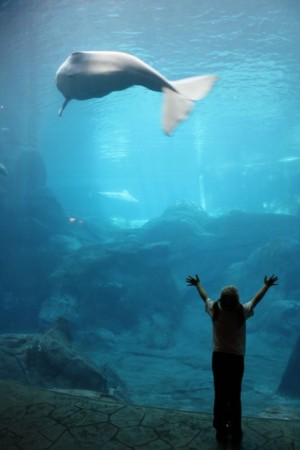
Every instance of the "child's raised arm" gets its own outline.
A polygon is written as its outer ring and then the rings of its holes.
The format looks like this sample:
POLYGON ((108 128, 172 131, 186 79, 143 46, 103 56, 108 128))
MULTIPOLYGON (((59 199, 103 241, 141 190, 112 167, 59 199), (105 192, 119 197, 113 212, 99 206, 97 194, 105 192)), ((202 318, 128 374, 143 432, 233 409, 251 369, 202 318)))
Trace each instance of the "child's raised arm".
POLYGON ((209 298, 207 294, 203 288, 200 282, 199 276, 196 273, 195 278, 189 275, 186 279, 186 281, 189 286, 194 286, 196 287, 199 294, 205 303, 208 298, 209 298))
POLYGON ((264 284, 261 288, 255 295, 251 300, 252 306, 253 309, 260 301, 264 296, 268 289, 272 286, 277 284, 278 277, 273 274, 270 278, 267 278, 267 276, 264 277, 264 284))

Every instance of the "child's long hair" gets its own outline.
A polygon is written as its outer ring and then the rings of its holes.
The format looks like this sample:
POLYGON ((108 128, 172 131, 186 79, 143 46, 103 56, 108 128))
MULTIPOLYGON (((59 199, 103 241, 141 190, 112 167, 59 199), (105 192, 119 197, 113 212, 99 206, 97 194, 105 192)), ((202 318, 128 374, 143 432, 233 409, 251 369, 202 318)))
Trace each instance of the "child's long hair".
POLYGON ((238 291, 235 286, 227 286, 222 289, 220 299, 213 304, 213 321, 217 321, 220 315, 220 310, 219 303, 222 309, 228 312, 236 313, 237 318, 239 326, 241 326, 245 323, 245 318, 243 306, 240 304, 238 291))

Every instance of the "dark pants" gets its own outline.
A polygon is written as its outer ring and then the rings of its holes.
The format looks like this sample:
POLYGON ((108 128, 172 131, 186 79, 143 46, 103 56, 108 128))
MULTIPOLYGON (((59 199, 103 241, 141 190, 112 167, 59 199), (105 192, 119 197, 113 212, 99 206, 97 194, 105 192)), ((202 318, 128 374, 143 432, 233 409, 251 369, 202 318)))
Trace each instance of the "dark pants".
POLYGON ((241 417, 242 413, 241 402, 241 393, 242 381, 244 370, 244 357, 245 356, 219 352, 213 352, 212 365, 214 380, 215 399, 214 404, 214 420, 213 425, 217 430, 222 432, 229 426, 231 433, 237 435, 241 433, 241 417))

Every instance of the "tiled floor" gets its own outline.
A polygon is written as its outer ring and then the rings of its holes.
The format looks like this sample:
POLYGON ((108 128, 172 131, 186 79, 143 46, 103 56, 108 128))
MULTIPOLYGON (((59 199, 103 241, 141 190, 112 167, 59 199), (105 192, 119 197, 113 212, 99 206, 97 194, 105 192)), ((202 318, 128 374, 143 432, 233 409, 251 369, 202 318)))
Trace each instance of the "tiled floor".
POLYGON ((229 443, 225 446, 217 445, 212 427, 212 416, 208 414, 186 412, 117 403, 110 399, 95 395, 91 396, 74 395, 29 387, 6 381, 0 381, 0 450, 40 450, 44 449, 59 450, 111 450, 142 449, 165 450, 169 449, 194 450, 212 450, 224 448, 233 448, 247 450, 300 450, 300 421, 248 418, 243 419, 244 437, 242 444, 234 447, 229 443))

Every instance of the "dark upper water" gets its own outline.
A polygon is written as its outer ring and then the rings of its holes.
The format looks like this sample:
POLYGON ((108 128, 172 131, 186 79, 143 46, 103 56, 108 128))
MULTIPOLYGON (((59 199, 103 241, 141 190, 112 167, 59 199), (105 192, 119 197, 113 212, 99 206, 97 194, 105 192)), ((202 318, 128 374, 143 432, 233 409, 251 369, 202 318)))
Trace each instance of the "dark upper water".
MULTIPOLYGON (((146 221, 160 216, 167 207, 181 201, 193 202, 215 218, 233 210, 252 213, 300 214, 300 57, 300 2, 296 0, 173 0, 98 0, 2 0, 0 4, 0 162, 7 167, 8 177, 20 155, 29 150, 39 151, 45 166, 45 175, 48 186, 67 215, 97 221, 113 218, 118 221, 146 221), (171 80, 204 74, 218 74, 220 79, 210 94, 197 104, 188 120, 180 124, 171 137, 164 135, 161 126, 162 95, 139 87, 111 94, 105 98, 70 102, 61 118, 56 115, 64 99, 55 86, 55 72, 70 53, 79 50, 112 50, 130 53, 142 59, 171 80), (132 202, 110 199, 102 192, 126 192, 137 200, 132 202)), ((6 181, 1 177, 1 195, 6 192, 6 181)), ((23 190, 16 177, 14 189, 23 190)), ((2 284, 8 286, 5 273, 2 277, 2 284)), ((33 177, 29 163, 27 178, 33 177)), ((16 261, 11 261, 11 267, 17 267, 16 261)))

